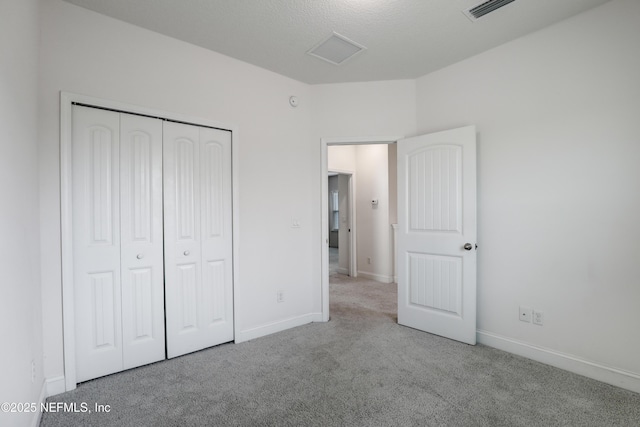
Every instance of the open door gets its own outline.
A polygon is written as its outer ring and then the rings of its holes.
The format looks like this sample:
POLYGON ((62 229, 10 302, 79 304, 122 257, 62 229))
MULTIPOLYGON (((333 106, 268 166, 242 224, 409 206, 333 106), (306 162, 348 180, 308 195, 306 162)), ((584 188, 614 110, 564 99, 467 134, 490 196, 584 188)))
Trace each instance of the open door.
POLYGON ((476 341, 476 150, 475 126, 462 128, 404 139, 398 141, 398 314, 399 324, 474 345, 476 341))

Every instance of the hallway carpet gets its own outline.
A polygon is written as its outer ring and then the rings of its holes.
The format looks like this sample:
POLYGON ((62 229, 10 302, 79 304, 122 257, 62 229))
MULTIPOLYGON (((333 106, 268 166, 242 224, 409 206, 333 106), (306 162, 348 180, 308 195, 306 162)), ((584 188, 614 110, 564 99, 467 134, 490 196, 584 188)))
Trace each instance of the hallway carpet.
POLYGON ((396 286, 333 274, 331 288, 331 322, 306 325, 245 343, 224 345, 80 384, 76 390, 50 398, 48 402, 85 403, 92 410, 96 403, 111 406, 108 413, 79 413, 63 412, 42 414, 42 426, 371 426, 640 426, 640 395, 481 345, 470 346, 401 326, 396 323, 396 286))

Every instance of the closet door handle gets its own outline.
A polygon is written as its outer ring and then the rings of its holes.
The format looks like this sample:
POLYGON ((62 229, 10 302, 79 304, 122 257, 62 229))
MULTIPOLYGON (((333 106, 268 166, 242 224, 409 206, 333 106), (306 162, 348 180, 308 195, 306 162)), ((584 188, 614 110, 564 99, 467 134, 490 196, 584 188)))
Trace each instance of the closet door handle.
POLYGON ((139 259, 139 260, 144 258, 144 254, 139 254, 135 257, 138 259, 139 259))
POLYGON ((188 256, 190 255, 190 251, 187 250, 183 252, 184 256, 188 256))

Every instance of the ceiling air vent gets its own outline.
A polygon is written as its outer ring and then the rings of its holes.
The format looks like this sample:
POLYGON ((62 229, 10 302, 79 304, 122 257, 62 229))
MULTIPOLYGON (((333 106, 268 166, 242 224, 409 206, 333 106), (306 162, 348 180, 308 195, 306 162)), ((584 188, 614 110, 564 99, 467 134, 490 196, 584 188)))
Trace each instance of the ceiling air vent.
POLYGON ((306 52, 308 54, 336 65, 340 65, 366 49, 365 47, 339 34, 334 32, 329 38, 321 42, 313 48, 306 52))
POLYGON ((471 21, 475 21, 481 17, 486 15, 516 0, 489 0, 469 9, 462 11, 471 21))

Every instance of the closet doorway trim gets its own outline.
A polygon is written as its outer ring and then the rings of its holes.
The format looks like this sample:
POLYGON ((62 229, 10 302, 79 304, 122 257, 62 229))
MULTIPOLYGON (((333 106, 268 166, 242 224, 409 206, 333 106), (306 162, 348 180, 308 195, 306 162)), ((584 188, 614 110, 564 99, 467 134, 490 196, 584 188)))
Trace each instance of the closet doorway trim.
POLYGON ((75 104, 156 118, 171 121, 231 131, 232 145, 232 206, 233 282, 234 296, 233 300, 234 318, 234 332, 238 323, 238 305, 236 287, 239 277, 238 272, 239 200, 239 179, 238 168, 239 138, 238 128, 235 124, 223 123, 202 118, 173 113, 105 99, 61 91, 60 96, 60 183, 61 205, 61 250, 62 284, 63 334, 63 348, 65 391, 76 389, 75 326, 73 270, 72 197, 72 106, 75 104))

